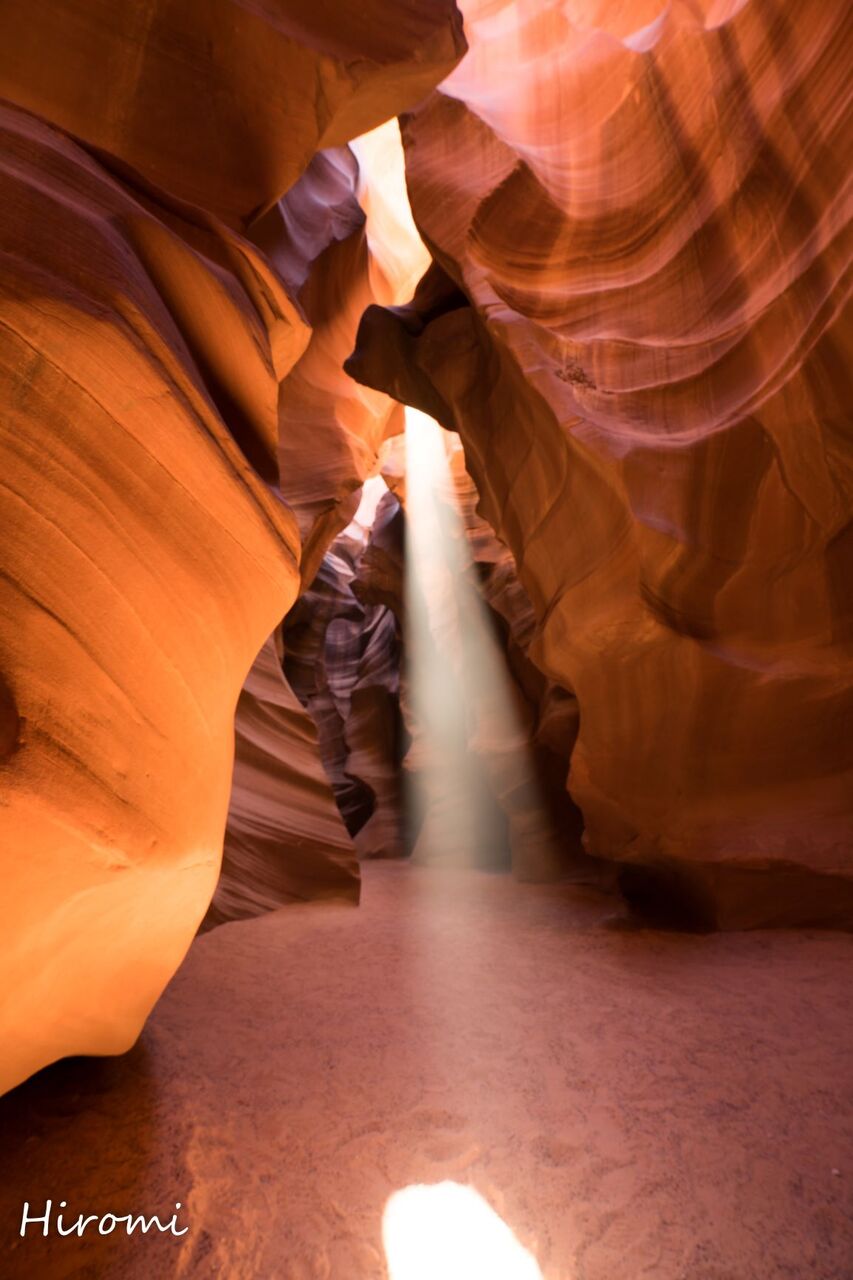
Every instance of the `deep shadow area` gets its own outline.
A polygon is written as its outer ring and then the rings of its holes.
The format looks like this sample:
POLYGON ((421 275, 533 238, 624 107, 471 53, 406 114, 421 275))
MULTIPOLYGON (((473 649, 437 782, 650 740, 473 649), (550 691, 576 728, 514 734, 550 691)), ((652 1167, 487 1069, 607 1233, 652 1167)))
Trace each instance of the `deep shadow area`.
POLYGON ((618 869, 617 884, 627 903, 640 921, 653 927, 691 932, 710 932, 717 926, 713 902, 688 875, 680 874, 678 867, 631 864, 623 864, 618 869))
POLYGON ((82 1236, 59 1237, 55 1218, 61 1213, 66 1229, 82 1214, 158 1213, 165 1222, 174 1211, 170 1186, 165 1188, 166 1198, 158 1203, 161 1173, 169 1149, 164 1117, 158 1113, 153 1061, 143 1040, 128 1053, 117 1058, 75 1057, 50 1065, 0 1099, 0 1274, 7 1280, 57 1280, 66 1277, 124 1277, 132 1266, 147 1265, 149 1276, 171 1275, 177 1241, 154 1233, 129 1239, 126 1234, 98 1235, 96 1222, 82 1236), (52 1201, 49 1235, 45 1239, 41 1225, 28 1226, 25 1238, 19 1236, 24 1202, 28 1200, 30 1216, 43 1216, 48 1198, 52 1201))

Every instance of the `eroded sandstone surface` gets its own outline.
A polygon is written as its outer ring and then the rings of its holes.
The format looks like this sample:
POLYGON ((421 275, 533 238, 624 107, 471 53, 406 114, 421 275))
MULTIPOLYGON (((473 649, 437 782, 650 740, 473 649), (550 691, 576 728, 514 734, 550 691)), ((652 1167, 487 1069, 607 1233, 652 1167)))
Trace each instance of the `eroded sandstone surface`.
POLYGON ((135 198, 72 140, 29 115, 8 107, 2 111, 2 379, 4 407, 0 496, 3 530, 0 654, 17 732, 2 761, 3 930, 3 1085, 68 1052, 118 1052, 132 1043, 146 1013, 182 957, 215 886, 230 783, 234 703, 259 641, 297 592, 298 536, 293 518, 251 466, 239 442, 244 426, 256 461, 275 469, 276 379, 270 335, 278 332, 283 366, 303 347, 308 331, 260 255, 243 238, 220 227, 186 235, 135 198), (246 404, 245 420, 235 410, 233 435, 216 408, 218 392, 246 404), (203 301, 207 319, 202 333, 168 302, 177 294, 196 317, 203 301), (209 381, 201 372, 219 344, 235 353, 209 381), (233 259, 236 272, 223 270, 216 257, 233 259))
POLYGON ((369 547, 372 530, 355 519, 327 552, 312 583, 290 611, 284 627, 286 675, 317 726, 321 755, 341 812, 360 858, 398 857, 407 852, 404 830, 404 801, 401 765, 407 738, 400 711, 401 636, 397 617, 386 603, 363 598, 357 590, 360 564, 369 547))
MULTIPOLYGON (((337 148, 418 100, 453 67, 465 46, 452 0, 397 0, 372 13, 279 2, 102 6, 83 4, 6 5, 0 18, 0 77, 3 185, 2 236, 0 496, 3 530, 0 626, 0 842, 4 878, 0 1089, 63 1054, 125 1050, 180 961, 210 900, 219 868, 233 757, 233 716, 241 686, 263 642, 276 628, 299 590, 302 555, 299 522, 282 498, 279 452, 282 383, 310 345, 312 322, 270 239, 250 227, 292 187, 320 148, 337 148)), ((354 873, 341 846, 341 868, 349 881, 354 873)))
POLYGON ((366 312, 350 371, 429 413, 460 434, 485 517, 512 551, 538 621, 531 654, 544 674, 577 699, 580 725, 567 784, 584 817, 589 851, 622 864, 624 888, 640 903, 673 905, 679 918, 725 926, 853 922, 851 610, 851 492, 849 344, 850 197, 846 171, 850 137, 850 30, 844 4, 810 1, 793 13, 774 0, 676 5, 470 2, 463 6, 471 53, 438 92, 403 122, 409 192, 415 220, 437 263, 408 308, 366 312))
POLYGON ((457 62, 465 48, 461 21, 454 0, 395 0, 365 8, 303 0, 193 0, 179 5, 161 0, 143 5, 10 0, 0 16, 0 95, 51 121, 125 171, 242 229, 273 206, 304 172, 317 151, 341 146, 419 101, 457 62))
POLYGON ((281 637, 278 630, 262 648, 241 691, 235 717, 235 760, 221 871, 212 902, 205 918, 205 927, 274 910, 286 903, 318 899, 342 899, 358 903, 359 879, 356 851, 345 827, 319 754, 316 725, 306 711, 283 675, 281 637))

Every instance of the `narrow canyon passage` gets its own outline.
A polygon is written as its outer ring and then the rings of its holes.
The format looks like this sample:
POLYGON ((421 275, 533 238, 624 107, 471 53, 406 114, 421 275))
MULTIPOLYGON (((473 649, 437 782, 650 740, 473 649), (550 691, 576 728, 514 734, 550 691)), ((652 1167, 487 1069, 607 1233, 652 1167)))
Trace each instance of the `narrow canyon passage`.
POLYGON ((853 432, 853 24, 846 0, 0 0, 0 1280, 853 1280, 853 432))
MULTIPOLYGON (((4 1239, 4 1277, 281 1277, 287 1280, 381 1280, 387 1275, 381 1225, 389 1197, 414 1184, 452 1182, 476 1190, 531 1255, 544 1280, 847 1280, 853 1255, 850 1080, 853 1034, 847 1010, 850 938, 811 931, 693 936, 629 928, 613 898, 587 887, 517 885, 507 875, 368 862, 361 906, 311 904, 220 927, 197 939, 130 1055, 112 1060, 70 1060, 47 1069, 0 1101, 5 1153, 1 1219, 5 1230, 20 1219, 21 1201, 67 1200, 67 1212, 159 1212, 165 1222, 178 1200, 187 1236, 4 1239)), ((494 1269, 419 1270, 430 1247, 447 1244, 440 1202, 411 1233, 418 1246, 393 1279, 500 1280, 494 1269)))

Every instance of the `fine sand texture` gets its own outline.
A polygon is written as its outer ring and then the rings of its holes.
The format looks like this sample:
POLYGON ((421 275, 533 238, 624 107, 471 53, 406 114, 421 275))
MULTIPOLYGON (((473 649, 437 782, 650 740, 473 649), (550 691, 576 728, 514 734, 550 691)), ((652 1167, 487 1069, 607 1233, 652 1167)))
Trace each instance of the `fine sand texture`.
MULTIPOLYGON (((843 934, 795 931, 708 935, 665 933, 631 926, 612 899, 592 888, 520 885, 503 875, 368 862, 360 908, 328 903, 284 908, 265 917, 225 925, 197 939, 133 1051, 121 1059, 76 1059, 48 1068, 1 1100, 0 1275, 6 1280, 75 1276, 124 1280, 217 1277, 239 1280, 385 1280, 382 1216, 390 1196, 408 1186, 452 1181, 479 1193, 534 1258, 545 1280, 850 1280, 853 1272, 853 1028, 849 997, 853 939, 843 934), (47 1197, 68 1202, 64 1214, 157 1213, 167 1222, 178 1200, 185 1236, 18 1237, 23 1200, 40 1212, 47 1197)), ((472 1264, 468 1280, 497 1280, 472 1264)))

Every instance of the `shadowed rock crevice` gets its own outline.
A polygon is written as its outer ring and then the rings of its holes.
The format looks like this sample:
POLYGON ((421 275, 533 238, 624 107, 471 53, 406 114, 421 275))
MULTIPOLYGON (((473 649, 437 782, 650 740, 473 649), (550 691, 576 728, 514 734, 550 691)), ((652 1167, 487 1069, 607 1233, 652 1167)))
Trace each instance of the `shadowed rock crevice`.
POLYGON ((402 763, 408 742, 400 711, 401 640, 396 616, 385 603, 374 603, 356 590, 361 562, 370 545, 371 530, 355 522, 332 544, 312 582, 290 612, 284 624, 285 672, 300 700, 317 725, 320 753, 343 819, 361 857, 398 857, 407 852, 404 836, 402 763))
POLYGON ((5 679, 0 673, 0 764, 12 755, 18 744, 21 725, 16 704, 11 691, 5 679))

